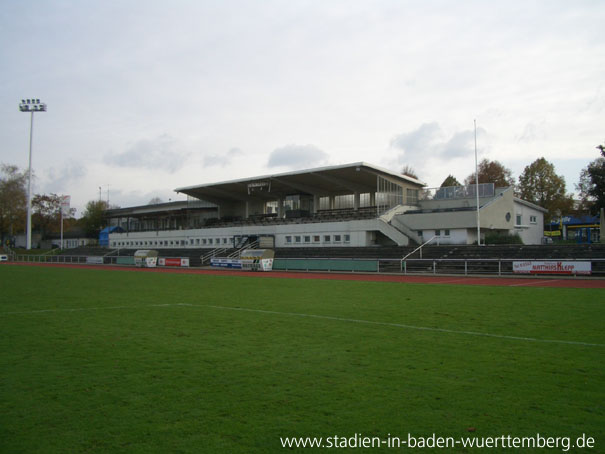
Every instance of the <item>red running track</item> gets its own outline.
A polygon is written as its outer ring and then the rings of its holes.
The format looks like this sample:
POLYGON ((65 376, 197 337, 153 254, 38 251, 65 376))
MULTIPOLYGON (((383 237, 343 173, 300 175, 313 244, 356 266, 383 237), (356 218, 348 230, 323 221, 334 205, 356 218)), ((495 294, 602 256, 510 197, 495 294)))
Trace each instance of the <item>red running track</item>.
POLYGON ((231 270, 216 270, 188 268, 140 268, 129 266, 43 263, 9 262, 2 265, 25 266, 45 266, 69 268, 158 273, 193 274, 224 276, 237 276, 269 278, 308 279, 354 281, 383 282, 433 284, 499 286, 514 287, 582 288, 605 289, 605 279, 599 278, 553 277, 487 277, 465 276, 428 276, 380 274, 347 273, 291 272, 276 271, 268 272, 255 272, 231 270))

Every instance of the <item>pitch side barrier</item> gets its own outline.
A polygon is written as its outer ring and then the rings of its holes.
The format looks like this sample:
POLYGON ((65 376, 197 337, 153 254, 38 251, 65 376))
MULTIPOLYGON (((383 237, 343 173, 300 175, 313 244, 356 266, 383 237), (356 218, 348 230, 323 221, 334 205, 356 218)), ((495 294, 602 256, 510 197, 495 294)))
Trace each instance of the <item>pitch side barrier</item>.
MULTIPOLYGON (((605 277, 605 258, 569 259, 408 259, 368 259, 346 258, 274 258, 273 271, 312 271, 378 273, 450 275, 496 275, 500 276, 525 275, 561 275, 605 277)), ((114 265, 134 265, 134 256, 104 256, 52 255, 28 255, 15 255, 14 261, 19 262, 114 265)), ((171 258, 170 266, 175 266, 178 259, 180 266, 188 266, 179 259, 171 258)))
POLYGON ((605 259, 496 259, 375 259, 333 258, 291 258, 283 259, 275 258, 273 270, 294 271, 329 271, 419 274, 499 275, 551 275, 594 276, 605 276, 605 259))
MULTIPOLYGON (((70 255, 33 255, 28 254, 24 255, 16 255, 14 262, 37 263, 77 264, 106 265, 118 265, 135 266, 135 256, 92 256, 70 255)), ((158 258, 157 265, 161 267, 190 267, 189 258, 183 257, 163 257, 158 258)))
MULTIPOLYGON (((400 272, 404 274, 428 274, 495 275, 501 276, 506 275, 538 275, 542 276, 546 275, 591 276, 605 276, 605 259, 516 259, 410 259, 399 261, 400 272)), ((381 270, 386 272, 388 268, 397 268, 393 260, 380 260, 381 270)))

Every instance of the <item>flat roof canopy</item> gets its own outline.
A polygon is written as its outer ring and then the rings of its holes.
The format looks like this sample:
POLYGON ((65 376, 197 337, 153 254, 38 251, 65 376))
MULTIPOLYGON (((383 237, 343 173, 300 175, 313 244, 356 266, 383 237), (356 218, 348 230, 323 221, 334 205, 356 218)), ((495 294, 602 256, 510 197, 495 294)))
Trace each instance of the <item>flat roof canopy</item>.
POLYGON ((302 194, 322 196, 335 195, 343 195, 357 193, 371 193, 377 191, 377 177, 382 177, 401 184, 415 186, 420 188, 426 185, 420 181, 364 162, 343 165, 317 168, 299 171, 247 178, 216 183, 177 188, 176 192, 183 193, 202 200, 217 203, 228 201, 242 202, 255 199, 268 201, 275 200, 291 195, 302 194))

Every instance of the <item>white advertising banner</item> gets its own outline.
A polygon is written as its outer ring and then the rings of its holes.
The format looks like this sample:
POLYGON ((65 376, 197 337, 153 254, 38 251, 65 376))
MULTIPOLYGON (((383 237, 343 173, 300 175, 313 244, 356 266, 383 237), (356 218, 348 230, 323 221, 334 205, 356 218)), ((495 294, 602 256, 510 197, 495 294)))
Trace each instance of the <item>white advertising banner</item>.
POLYGON ((573 275, 578 274, 587 275, 591 274, 591 262, 567 261, 513 261, 513 272, 519 274, 564 274, 573 275))
POLYGON ((61 196, 61 213, 63 217, 69 217, 70 213, 70 201, 71 197, 68 195, 64 195, 66 196, 61 196))

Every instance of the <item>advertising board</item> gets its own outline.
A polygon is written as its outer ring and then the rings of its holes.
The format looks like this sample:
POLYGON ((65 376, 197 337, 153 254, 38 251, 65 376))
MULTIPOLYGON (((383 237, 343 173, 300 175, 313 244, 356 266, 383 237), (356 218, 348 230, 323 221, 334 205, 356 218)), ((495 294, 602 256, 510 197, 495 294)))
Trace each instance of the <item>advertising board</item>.
POLYGON ((159 266, 165 266, 184 267, 188 267, 189 265, 189 259, 187 258, 159 258, 158 261, 159 266))
POLYGON ((546 274, 587 275, 591 274, 591 262, 569 261, 513 261, 513 272, 517 274, 546 274))

